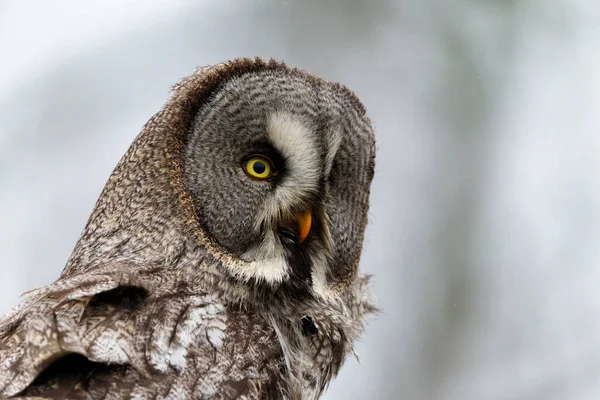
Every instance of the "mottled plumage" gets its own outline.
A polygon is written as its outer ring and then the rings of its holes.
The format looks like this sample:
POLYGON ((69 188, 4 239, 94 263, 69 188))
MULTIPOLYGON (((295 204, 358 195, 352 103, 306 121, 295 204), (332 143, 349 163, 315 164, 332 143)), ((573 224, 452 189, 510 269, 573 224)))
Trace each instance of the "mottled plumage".
POLYGON ((0 395, 5 396, 90 399, 155 398, 266 399, 310 399, 319 397, 346 357, 373 309, 368 297, 367 278, 356 274, 367 217, 369 188, 374 169, 375 145, 371 126, 362 105, 349 89, 273 61, 242 59, 198 70, 175 86, 171 99, 144 127, 110 177, 60 278, 53 284, 26 294, 19 305, 0 321, 0 395), (242 167, 246 157, 255 154, 268 156, 278 168, 272 179, 251 179, 242 167), (313 213, 308 238, 289 237, 287 228, 304 209, 313 213))

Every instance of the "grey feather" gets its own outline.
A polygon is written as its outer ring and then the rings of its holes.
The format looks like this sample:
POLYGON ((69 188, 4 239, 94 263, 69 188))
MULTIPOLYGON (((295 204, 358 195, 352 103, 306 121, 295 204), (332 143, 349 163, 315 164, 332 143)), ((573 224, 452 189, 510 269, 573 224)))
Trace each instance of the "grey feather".
POLYGON ((26 294, 19 305, 0 321, 0 394, 6 397, 97 399, 124 398, 317 399, 338 371, 375 307, 369 302, 368 279, 357 274, 368 209, 369 188, 374 172, 375 143, 371 125, 359 100, 346 88, 277 62, 257 59, 241 59, 200 69, 175 86, 169 102, 147 123, 111 175, 60 278, 54 283, 26 294), (272 157, 279 173, 271 179, 250 179, 242 164, 254 153, 272 157), (286 240, 281 231, 304 210, 312 210, 313 222, 308 237, 302 243, 286 240))

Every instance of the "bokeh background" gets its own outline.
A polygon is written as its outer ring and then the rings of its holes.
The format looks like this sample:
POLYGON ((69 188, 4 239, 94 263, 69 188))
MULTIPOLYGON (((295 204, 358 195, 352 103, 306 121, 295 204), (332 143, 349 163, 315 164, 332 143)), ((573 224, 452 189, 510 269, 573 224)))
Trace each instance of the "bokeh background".
POLYGON ((595 0, 454 0, 362 0, 257 0, 253 1, 119 0, 0 0, 0 313, 12 308, 22 291, 50 283, 59 275, 109 174, 145 122, 166 100, 170 86, 198 66, 242 56, 274 57, 350 86, 364 102, 375 125, 378 139, 378 157, 362 270, 375 275, 374 294, 383 312, 372 321, 356 349, 361 361, 350 358, 324 398, 329 399, 438 399, 443 400, 600 399, 600 3, 595 0))

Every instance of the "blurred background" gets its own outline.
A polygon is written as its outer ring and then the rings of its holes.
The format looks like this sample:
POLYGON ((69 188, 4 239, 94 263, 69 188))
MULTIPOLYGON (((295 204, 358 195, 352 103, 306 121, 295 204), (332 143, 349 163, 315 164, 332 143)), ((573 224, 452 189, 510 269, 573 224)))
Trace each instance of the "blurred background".
POLYGON ((378 157, 362 270, 375 275, 374 294, 383 312, 371 322, 356 350, 361 363, 350 357, 324 398, 329 399, 433 399, 437 400, 600 399, 600 21, 600 3, 593 0, 455 0, 369 0, 203 0, 88 1, 66 0, 0 0, 0 314, 10 309, 23 291, 52 282, 62 269, 109 174, 145 122, 165 103, 171 85, 200 66, 242 56, 274 57, 350 86, 364 102, 377 129, 378 157))

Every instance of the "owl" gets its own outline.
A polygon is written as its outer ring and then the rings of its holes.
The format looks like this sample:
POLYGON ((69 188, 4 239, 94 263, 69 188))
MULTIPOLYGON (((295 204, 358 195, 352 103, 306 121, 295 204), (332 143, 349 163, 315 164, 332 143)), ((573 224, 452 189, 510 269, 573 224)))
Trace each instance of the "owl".
POLYGON ((313 399, 320 398, 362 332, 367 318, 377 310, 370 300, 368 278, 357 273, 367 219, 370 185, 374 173, 375 141, 372 126, 359 99, 348 89, 282 63, 258 59, 239 59, 200 69, 174 86, 170 101, 148 121, 110 176, 61 276, 52 284, 26 293, 19 304, 0 320, 0 393, 2 397, 80 399, 313 399))

